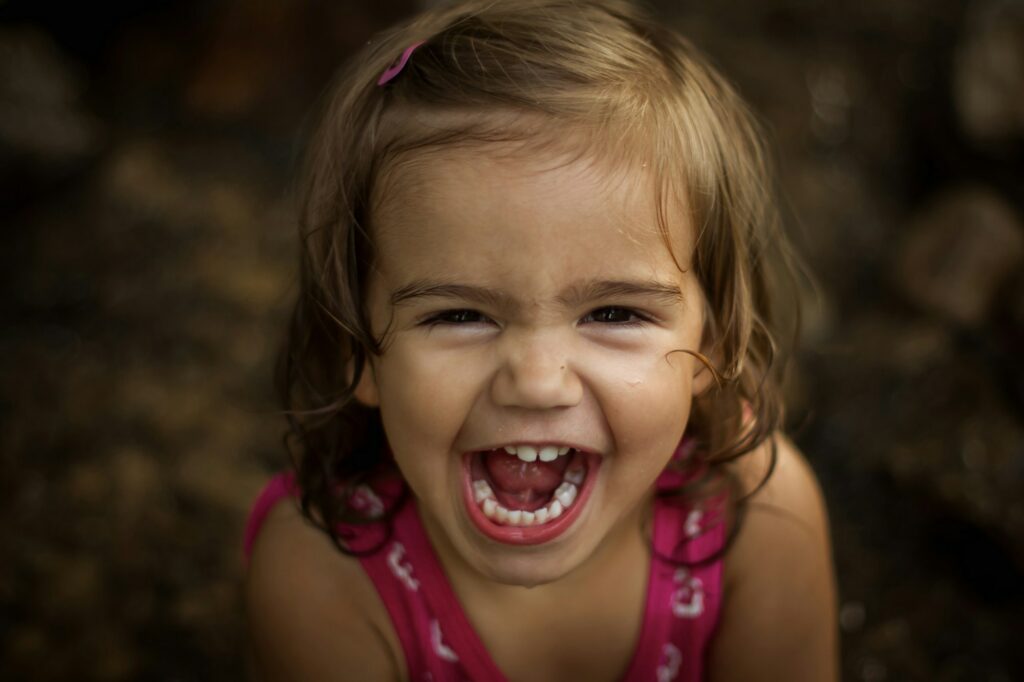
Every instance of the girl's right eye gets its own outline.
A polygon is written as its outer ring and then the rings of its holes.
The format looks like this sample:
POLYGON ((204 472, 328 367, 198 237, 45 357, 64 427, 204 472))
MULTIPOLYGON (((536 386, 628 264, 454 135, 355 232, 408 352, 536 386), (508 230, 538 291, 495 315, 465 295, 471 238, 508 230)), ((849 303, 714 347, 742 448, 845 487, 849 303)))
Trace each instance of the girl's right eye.
POLYGON ((487 317, 477 311, 470 309, 453 309, 441 311, 430 316, 423 320, 421 324, 429 326, 442 325, 458 325, 480 323, 486 323, 490 321, 487 317))

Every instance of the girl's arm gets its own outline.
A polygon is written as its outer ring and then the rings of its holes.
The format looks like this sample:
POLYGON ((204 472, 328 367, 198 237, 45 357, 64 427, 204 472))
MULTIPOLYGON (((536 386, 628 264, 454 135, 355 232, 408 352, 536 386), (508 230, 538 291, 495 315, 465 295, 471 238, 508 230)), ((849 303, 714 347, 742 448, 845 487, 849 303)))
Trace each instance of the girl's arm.
POLYGON ((255 678, 264 682, 358 680, 401 680, 405 668, 395 656, 397 641, 375 589, 355 559, 340 554, 323 534, 305 521, 294 505, 282 502, 276 506, 265 521, 251 555, 245 593, 253 653, 258 673, 255 678))
MULTIPOLYGON (((825 682, 838 680, 838 653, 835 585, 826 511, 818 483, 802 455, 785 436, 777 435, 778 453, 777 467, 763 490, 750 499, 744 524, 735 543, 725 556, 725 591, 722 618, 711 653, 709 669, 711 682, 742 682, 748 680, 798 682, 825 682)), ((768 461, 768 443, 741 461, 736 471, 744 482, 760 480, 768 461)))

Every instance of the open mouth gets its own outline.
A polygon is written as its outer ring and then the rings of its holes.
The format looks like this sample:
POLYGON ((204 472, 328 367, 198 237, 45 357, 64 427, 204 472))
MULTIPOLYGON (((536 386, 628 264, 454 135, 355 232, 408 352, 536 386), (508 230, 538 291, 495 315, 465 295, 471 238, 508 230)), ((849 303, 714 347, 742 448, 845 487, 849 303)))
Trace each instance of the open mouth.
POLYGON ((467 453, 464 457, 464 496, 471 519, 485 535, 497 541, 514 544, 539 544, 555 538, 570 527, 585 505, 601 460, 600 456, 568 446, 555 444, 529 445, 524 444, 467 453))

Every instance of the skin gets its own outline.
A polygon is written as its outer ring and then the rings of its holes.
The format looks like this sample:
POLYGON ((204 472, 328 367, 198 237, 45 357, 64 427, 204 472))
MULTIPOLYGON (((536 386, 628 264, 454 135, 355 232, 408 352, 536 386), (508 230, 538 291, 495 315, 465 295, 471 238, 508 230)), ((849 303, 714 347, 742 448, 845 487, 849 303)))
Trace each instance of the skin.
MULTIPOLYGON (((649 515, 652 485, 682 436, 693 397, 708 387, 708 372, 683 350, 706 349, 703 291, 687 263, 676 265, 657 226, 652 180, 640 167, 614 173, 585 159, 565 160, 451 148, 413 159, 394 170, 373 227, 378 256, 367 303, 375 330, 388 329, 384 353, 373 361, 356 394, 362 402, 379 407, 395 459, 411 489, 428 534, 467 615, 497 664, 511 680, 618 679, 631 658, 639 634, 649 559, 644 530, 649 515), (462 493, 463 453, 523 442, 570 442, 602 455, 593 493, 577 522, 556 540, 530 547, 499 544, 482 535, 468 518, 462 493)), ((827 680, 835 676, 834 597, 823 503, 812 475, 790 442, 780 439, 780 467, 762 496, 766 513, 753 507, 743 534, 726 561, 726 608, 708 669, 713 680, 827 680)), ((370 583, 352 559, 339 555, 288 511, 274 511, 256 546, 248 585, 257 656, 268 679, 404 679, 401 648, 370 583), (274 581, 283 577, 292 587, 284 599, 274 581), (297 586, 296 575, 312 576, 297 586)), ((692 254, 693 231, 681 213, 670 214, 672 253, 692 254)), ((752 483, 767 459, 764 449, 747 458, 737 473, 752 483)))

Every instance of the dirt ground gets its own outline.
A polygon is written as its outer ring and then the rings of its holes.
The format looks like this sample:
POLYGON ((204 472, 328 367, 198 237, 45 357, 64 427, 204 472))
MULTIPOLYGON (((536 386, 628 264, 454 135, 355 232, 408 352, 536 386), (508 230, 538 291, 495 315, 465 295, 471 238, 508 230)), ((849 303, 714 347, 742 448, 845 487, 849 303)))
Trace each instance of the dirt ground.
MULTIPOLYGON (((269 472, 284 466, 283 423, 271 386, 271 368, 295 285, 293 180, 314 103, 337 65, 376 30, 414 10, 414 2, 218 2, 111 3, 105 8, 22 1, 0 2, 0 284, 0 458, 0 680, 227 680, 246 676, 240 538, 247 508, 269 472)), ((790 430, 822 480, 830 508, 840 589, 844 680, 1002 682, 1024 679, 1024 360, 1024 10, 997 0, 817 3, 787 0, 662 3, 658 10, 711 55, 764 119, 776 150, 791 231, 822 286, 808 301, 804 346, 789 386, 790 430)))

